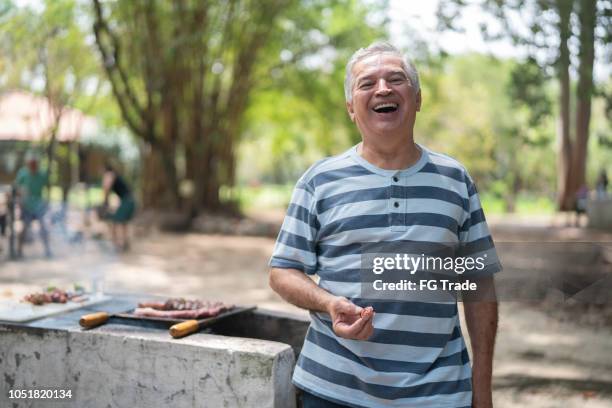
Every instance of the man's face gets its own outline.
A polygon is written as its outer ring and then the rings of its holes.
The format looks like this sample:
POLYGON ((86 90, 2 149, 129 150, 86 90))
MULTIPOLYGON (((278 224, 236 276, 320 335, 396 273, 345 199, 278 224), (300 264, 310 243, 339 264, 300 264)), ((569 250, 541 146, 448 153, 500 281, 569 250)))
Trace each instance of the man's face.
POLYGON ((353 66, 352 102, 347 102, 347 108, 352 121, 356 123, 363 137, 377 137, 391 135, 403 134, 414 127, 416 112, 420 110, 421 96, 416 90, 411 83, 405 71, 400 57, 387 54, 379 54, 363 59, 353 66))
POLYGON ((36 173, 38 169, 38 164, 37 160, 32 159, 30 160, 29 160, 27 165, 28 165, 29 170, 33 173, 36 173))

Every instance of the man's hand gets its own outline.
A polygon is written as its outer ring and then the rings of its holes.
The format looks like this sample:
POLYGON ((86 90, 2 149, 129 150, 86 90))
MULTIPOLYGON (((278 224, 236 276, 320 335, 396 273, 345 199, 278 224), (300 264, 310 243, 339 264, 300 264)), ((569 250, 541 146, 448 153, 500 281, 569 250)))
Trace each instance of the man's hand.
POLYGON ((326 312, 331 316, 334 333, 340 337, 358 340, 366 340, 372 335, 374 330, 372 322, 375 313, 372 307, 361 308, 343 297, 336 296, 319 287, 301 271, 293 269, 270 268, 270 286, 286 300, 296 306, 317 312, 326 312))
POLYGON ((331 316, 334 332, 339 336, 347 339, 366 340, 372 336, 374 330, 373 323, 374 312, 372 307, 362 308, 354 304, 343 297, 337 297, 331 301, 328 308, 328 312, 331 316))

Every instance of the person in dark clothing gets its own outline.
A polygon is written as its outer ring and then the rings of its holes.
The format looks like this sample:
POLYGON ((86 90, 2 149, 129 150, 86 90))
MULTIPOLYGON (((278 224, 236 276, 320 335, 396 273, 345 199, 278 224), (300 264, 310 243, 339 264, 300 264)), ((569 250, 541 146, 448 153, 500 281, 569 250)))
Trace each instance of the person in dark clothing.
POLYGON ((0 253, 4 252, 3 251, 3 241, 6 234, 7 227, 8 221, 8 203, 9 199, 8 194, 4 193, 0 188, 0 253))
POLYGON ((0 237, 4 237, 6 233, 7 226, 8 210, 8 203, 9 199, 7 194, 0 190, 0 237))
POLYGON ((582 184, 575 194, 575 201, 574 205, 575 217, 575 224, 576 228, 581 226, 581 215, 586 216, 587 210, 587 204, 589 196, 589 190, 587 184, 582 184))
POLYGON ((134 199, 130 188, 121 175, 115 170, 113 166, 107 163, 105 166, 105 170, 103 178, 104 198, 104 207, 107 208, 110 195, 113 193, 118 196, 120 202, 118 207, 115 212, 110 215, 112 241, 116 248, 123 251, 127 251, 130 247, 128 225, 134 215, 136 207, 134 199))
POLYGON ((608 180, 607 173, 605 169, 602 169, 598 177, 596 184, 596 190, 597 198, 600 199, 605 199, 607 196, 607 191, 609 182, 608 180))

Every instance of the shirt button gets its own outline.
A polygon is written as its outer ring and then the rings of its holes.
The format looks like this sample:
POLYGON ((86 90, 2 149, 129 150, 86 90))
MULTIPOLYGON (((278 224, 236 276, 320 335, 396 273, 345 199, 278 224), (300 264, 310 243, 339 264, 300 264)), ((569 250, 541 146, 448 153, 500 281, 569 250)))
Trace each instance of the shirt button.
POLYGON ((397 176, 394 176, 393 179, 394 182, 398 182, 399 180, 397 176))
POLYGON ((394 204, 393 204, 395 208, 398 208, 399 206, 399 202, 394 202, 394 204))

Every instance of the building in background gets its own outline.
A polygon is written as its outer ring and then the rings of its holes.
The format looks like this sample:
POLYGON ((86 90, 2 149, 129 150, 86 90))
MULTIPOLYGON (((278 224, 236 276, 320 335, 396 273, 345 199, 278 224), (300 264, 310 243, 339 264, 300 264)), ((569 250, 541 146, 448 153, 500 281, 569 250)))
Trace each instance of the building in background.
POLYGON ((78 156, 79 142, 83 137, 91 137, 99 133, 100 127, 96 119, 70 107, 54 108, 47 98, 22 91, 12 91, 0 95, 0 183, 4 184, 12 182, 18 169, 23 165, 24 156, 27 151, 34 150, 41 152, 46 151, 53 136, 58 146, 62 146, 63 150, 76 154, 63 154, 58 157, 58 184, 69 186, 79 181, 78 166, 71 158, 78 156))

